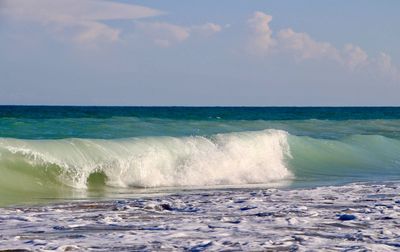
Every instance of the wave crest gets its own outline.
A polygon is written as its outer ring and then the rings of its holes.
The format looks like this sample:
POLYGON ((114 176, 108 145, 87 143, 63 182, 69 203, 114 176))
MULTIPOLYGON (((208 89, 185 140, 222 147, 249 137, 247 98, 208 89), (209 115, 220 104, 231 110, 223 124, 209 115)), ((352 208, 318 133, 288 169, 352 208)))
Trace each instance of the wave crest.
POLYGON ((208 185, 267 183, 286 179, 292 176, 286 164, 286 158, 290 156, 290 152, 286 132, 277 130, 266 130, 262 131, 220 134, 209 137, 196 136, 188 137, 153 137, 112 140, 77 139, 49 140, 36 140, 0 139, 1 160, 8 155, 15 159, 21 159, 34 169, 39 169, 44 167, 55 166, 59 168, 58 180, 62 183, 77 188, 86 188, 88 179, 91 174, 100 172, 107 177, 106 183, 111 186, 122 187, 134 186, 139 187, 201 186, 208 185))

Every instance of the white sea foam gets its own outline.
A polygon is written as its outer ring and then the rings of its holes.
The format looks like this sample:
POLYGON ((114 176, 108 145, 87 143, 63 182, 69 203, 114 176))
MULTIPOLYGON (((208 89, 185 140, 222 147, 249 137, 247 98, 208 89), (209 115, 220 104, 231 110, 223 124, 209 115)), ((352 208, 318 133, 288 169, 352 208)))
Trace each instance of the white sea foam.
POLYGON ((103 172, 106 176, 108 185, 121 187, 134 186, 142 187, 223 185, 234 184, 268 183, 286 179, 292 176, 286 164, 286 158, 290 156, 290 152, 286 132, 275 130, 265 130, 263 131, 219 134, 208 137, 197 136, 189 137, 153 137, 110 140, 76 139, 50 140, 34 140, 0 139, 0 147, 15 155, 18 155, 33 166, 46 166, 55 165, 61 169, 60 180, 65 184, 78 188, 86 188, 88 176, 96 172, 103 172))
POLYGON ((400 214, 400 184, 396 182, 388 182, 380 184, 354 184, 295 190, 263 189, 221 190, 205 190, 126 199, 103 201, 77 201, 37 206, 25 206, 0 208, 0 250, 69 251, 398 251, 400 238, 399 222, 400 214))

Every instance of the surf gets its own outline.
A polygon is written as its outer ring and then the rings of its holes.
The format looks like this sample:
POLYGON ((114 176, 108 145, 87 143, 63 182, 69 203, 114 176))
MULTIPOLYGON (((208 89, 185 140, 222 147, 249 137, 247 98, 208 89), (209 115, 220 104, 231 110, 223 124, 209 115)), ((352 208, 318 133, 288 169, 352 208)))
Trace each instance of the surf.
POLYGON ((331 139, 292 135, 282 130, 266 129, 259 131, 251 131, 224 133, 211 135, 142 137, 115 139, 94 139, 74 138, 51 140, 30 140, 11 138, 0 138, 0 191, 2 195, 21 196, 54 197, 75 196, 88 191, 101 191, 107 188, 122 188, 126 192, 134 188, 186 188, 194 187, 199 188, 258 185, 268 187, 301 185, 305 186, 328 185, 348 182, 395 179, 400 178, 400 140, 378 135, 362 135, 356 134, 335 139, 331 139))
MULTIPOLYGON (((3 177, 2 185, 10 184, 10 181, 3 181, 17 172, 23 176, 35 176, 29 180, 44 185, 50 182, 54 185, 60 184, 66 186, 79 189, 87 189, 89 177, 95 174, 105 175, 105 185, 113 187, 156 187, 221 185, 265 183, 281 180, 290 177, 291 173, 286 164, 286 160, 290 155, 286 132, 277 130, 264 130, 266 131, 219 134, 210 136, 174 137, 148 137, 111 140, 89 139, 27 140, 4 138, 0 139, 0 166, 2 170, 3 177)), ((17 180, 19 176, 14 176, 12 180, 17 180)))

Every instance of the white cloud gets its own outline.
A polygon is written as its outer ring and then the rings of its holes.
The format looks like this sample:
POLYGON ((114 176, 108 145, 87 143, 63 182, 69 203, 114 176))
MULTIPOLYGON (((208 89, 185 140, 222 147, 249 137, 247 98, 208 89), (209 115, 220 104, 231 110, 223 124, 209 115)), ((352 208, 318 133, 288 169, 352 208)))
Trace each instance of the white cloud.
POLYGON ((51 28, 56 31, 61 32, 67 30, 72 33, 72 39, 77 42, 81 43, 86 42, 93 42, 97 40, 108 41, 112 42, 120 40, 120 30, 101 22, 108 20, 130 20, 161 15, 161 11, 141 6, 101 0, 9 0, 5 0, 0 14, 19 20, 38 23, 51 28))
POLYGON ((192 26, 190 29, 192 32, 197 33, 204 36, 210 36, 221 31, 222 29, 222 27, 220 25, 212 23, 207 23, 205 24, 196 26, 192 26))
POLYGON ((178 43, 183 41, 190 37, 190 31, 186 27, 160 22, 139 22, 136 24, 136 28, 143 32, 152 39, 155 44, 162 47, 167 47, 174 43, 178 43))
POLYGON ((368 56, 366 52, 358 46, 356 46, 352 44, 347 44, 344 49, 343 58, 345 64, 352 70, 353 70, 360 67, 366 66, 368 63, 368 56))
POLYGON ((295 32, 290 28, 279 31, 278 36, 278 40, 281 51, 282 50, 288 51, 292 53, 297 57, 304 59, 311 59, 328 58, 338 60, 340 56, 338 50, 330 44, 326 42, 318 42, 311 38, 308 34, 295 32))
POLYGON ((365 51, 358 46, 352 44, 348 44, 341 50, 327 42, 321 42, 314 39, 307 33, 297 32, 290 28, 283 29, 277 32, 277 36, 273 36, 273 32, 269 24, 272 20, 272 16, 266 14, 258 11, 254 13, 252 17, 248 21, 249 27, 252 32, 252 36, 250 39, 250 44, 252 51, 259 54, 280 53, 286 53, 291 55, 298 60, 325 59, 332 60, 346 67, 351 71, 359 69, 363 67, 377 68, 381 73, 390 78, 396 80, 400 80, 400 70, 393 64, 389 55, 382 53, 376 59, 371 59, 365 51))
MULTIPOLYGON (((80 44, 91 44, 99 42, 115 42, 121 40, 121 34, 124 30, 108 25, 105 21, 114 20, 137 20, 142 18, 158 16, 164 14, 161 11, 146 7, 135 5, 103 0, 3 0, 4 4, 0 10, 0 14, 17 20, 37 23, 47 27, 54 31, 57 37, 62 38, 66 37, 71 40, 80 44)), ((194 26, 181 26, 163 22, 143 22, 135 21, 136 29, 151 39, 157 45, 163 47, 168 47, 173 44, 182 42, 186 40, 193 34, 197 34, 203 36, 210 36, 221 31, 222 27, 214 23, 210 23, 194 26)))
POLYGON ((269 24, 272 20, 272 16, 266 14, 262 12, 255 12, 253 16, 253 17, 248 20, 248 23, 253 33, 253 38, 251 42, 250 48, 253 49, 260 50, 264 52, 268 52, 269 51, 276 45, 276 41, 272 37, 272 31, 270 27, 269 28, 269 24))
POLYGON ((384 53, 380 53, 380 54, 376 61, 378 68, 382 74, 389 76, 394 79, 396 80, 400 80, 400 70, 397 66, 393 65, 391 57, 388 54, 384 53))
POLYGON ((87 22, 78 24, 83 29, 74 37, 74 41, 81 43, 89 42, 97 40, 104 40, 112 42, 117 41, 119 40, 120 34, 120 30, 112 28, 108 26, 101 23, 95 22, 87 22))
POLYGON ((202 25, 190 26, 181 26, 164 22, 136 22, 136 28, 143 33, 152 40, 155 45, 162 47, 168 47, 174 44, 183 42, 193 35, 198 35, 207 37, 219 32, 222 30, 222 26, 212 23, 207 23, 202 25))

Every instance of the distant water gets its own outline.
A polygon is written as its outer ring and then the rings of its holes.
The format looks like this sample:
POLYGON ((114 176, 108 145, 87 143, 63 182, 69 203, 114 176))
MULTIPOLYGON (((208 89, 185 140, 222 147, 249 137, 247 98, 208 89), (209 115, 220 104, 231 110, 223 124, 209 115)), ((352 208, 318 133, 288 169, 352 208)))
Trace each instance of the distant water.
POLYGON ((400 108, 385 107, 379 108, 292 108, 212 107, 208 108, 174 107, 58 107, 0 106, 0 204, 35 202, 41 199, 75 198, 96 196, 105 197, 162 191, 168 189, 244 187, 254 186, 267 187, 308 187, 312 186, 342 184, 350 182, 399 180, 400 176, 400 108))

